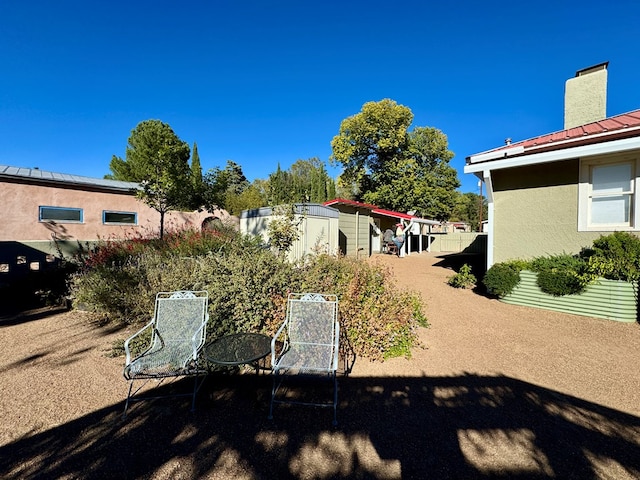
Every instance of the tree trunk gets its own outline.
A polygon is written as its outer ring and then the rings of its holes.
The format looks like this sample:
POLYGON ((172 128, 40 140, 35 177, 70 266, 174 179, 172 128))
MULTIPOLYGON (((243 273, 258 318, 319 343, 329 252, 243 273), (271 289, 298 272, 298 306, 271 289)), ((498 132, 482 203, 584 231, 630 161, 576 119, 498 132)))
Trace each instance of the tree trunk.
POLYGON ((159 212, 160 214, 160 238, 162 241, 164 234, 164 220, 165 214, 164 210, 163 210, 159 212))

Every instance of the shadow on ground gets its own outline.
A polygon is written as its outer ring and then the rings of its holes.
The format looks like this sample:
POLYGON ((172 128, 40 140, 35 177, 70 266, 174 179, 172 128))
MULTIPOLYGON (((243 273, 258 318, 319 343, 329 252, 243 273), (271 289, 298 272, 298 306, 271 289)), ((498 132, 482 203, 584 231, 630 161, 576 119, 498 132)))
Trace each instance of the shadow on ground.
MULTIPOLYGON (((331 428, 331 410, 297 406, 277 406, 273 421, 267 420, 271 381, 269 375, 211 375, 199 393, 196 413, 190 413, 188 400, 172 399, 136 403, 123 422, 121 403, 44 432, 22 438, 0 448, 0 478, 195 478, 304 479, 353 478, 367 479, 482 478, 640 478, 640 418, 505 376, 409 377, 360 377, 340 378, 339 427, 331 428)), ((191 382, 178 382, 178 388, 190 389, 191 382)))

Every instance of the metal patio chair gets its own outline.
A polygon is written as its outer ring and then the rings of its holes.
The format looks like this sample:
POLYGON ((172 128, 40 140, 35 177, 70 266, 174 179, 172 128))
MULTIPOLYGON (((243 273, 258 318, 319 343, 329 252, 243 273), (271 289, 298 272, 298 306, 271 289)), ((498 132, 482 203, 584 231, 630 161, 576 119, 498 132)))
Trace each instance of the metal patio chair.
POLYGON ((337 296, 317 293, 293 293, 288 296, 286 316, 285 320, 271 341, 273 384, 269 418, 273 419, 273 407, 275 403, 289 403, 333 408, 333 426, 337 425, 337 400, 338 396, 337 373, 339 353, 339 340, 338 303, 337 296), (291 397, 288 385, 283 383, 288 377, 302 375, 327 379, 333 383, 333 401, 323 402, 298 400, 296 396, 291 397))
POLYGON ((187 376, 194 376, 194 388, 193 393, 179 394, 174 396, 192 396, 192 412, 195 408, 195 396, 204 379, 199 381, 200 375, 207 372, 199 366, 199 355, 206 339, 206 327, 208 319, 208 293, 204 291, 176 291, 172 292, 161 292, 156 295, 153 319, 140 330, 126 340, 124 345, 126 357, 123 375, 130 383, 123 416, 125 418, 130 402, 162 397, 156 396, 136 395, 148 381, 155 380, 161 383, 166 379, 187 376), (132 360, 131 349, 133 342, 148 342, 147 348, 132 360), (143 381, 137 388, 133 390, 135 381, 143 381))

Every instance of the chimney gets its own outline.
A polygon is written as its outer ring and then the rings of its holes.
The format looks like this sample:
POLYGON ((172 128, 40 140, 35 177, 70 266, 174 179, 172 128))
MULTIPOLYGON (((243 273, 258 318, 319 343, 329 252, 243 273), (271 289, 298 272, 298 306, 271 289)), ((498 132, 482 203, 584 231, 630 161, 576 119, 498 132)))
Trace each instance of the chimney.
POLYGON ((598 121, 606 118, 607 67, 609 62, 605 62, 577 71, 575 77, 566 81, 565 91, 564 130, 598 121))

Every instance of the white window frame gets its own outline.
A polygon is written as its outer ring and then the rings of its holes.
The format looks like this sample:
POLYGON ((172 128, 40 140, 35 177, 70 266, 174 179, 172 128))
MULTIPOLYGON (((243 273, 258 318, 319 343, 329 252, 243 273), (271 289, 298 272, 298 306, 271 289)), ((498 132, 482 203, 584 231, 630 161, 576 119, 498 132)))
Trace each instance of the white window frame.
POLYGON ((137 212, 107 210, 103 210, 102 215, 102 223, 105 225, 138 225, 138 219, 137 212), (107 221, 106 217, 109 214, 114 214, 129 215, 133 216, 134 222, 115 222, 107 221))
POLYGON ((631 155, 604 158, 584 159, 580 161, 580 168, 578 210, 578 231, 600 231, 604 232, 617 231, 636 231, 640 230, 640 193, 638 190, 640 186, 640 158, 631 155), (591 208, 593 195, 591 174, 594 167, 605 166, 623 165, 627 164, 631 166, 630 191, 623 193, 630 196, 629 209, 629 223, 591 224, 591 208))
POLYGON ((40 222, 72 223, 80 224, 84 223, 84 213, 83 208, 71 207, 47 206, 39 206, 39 213, 38 217, 40 222), (43 210, 45 209, 62 211, 64 210, 78 212, 79 214, 79 220, 58 219, 52 218, 47 218, 43 217, 43 210))

